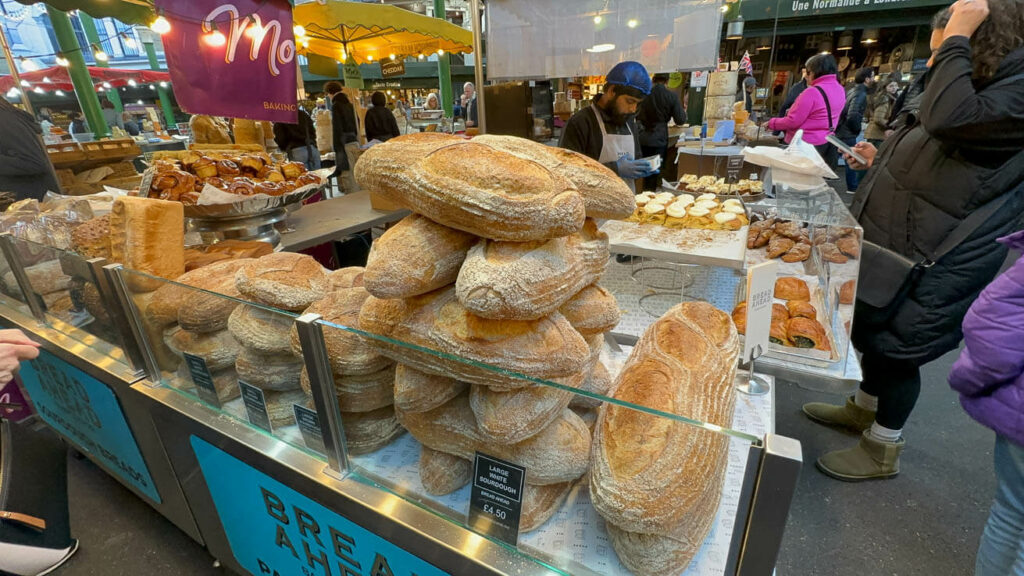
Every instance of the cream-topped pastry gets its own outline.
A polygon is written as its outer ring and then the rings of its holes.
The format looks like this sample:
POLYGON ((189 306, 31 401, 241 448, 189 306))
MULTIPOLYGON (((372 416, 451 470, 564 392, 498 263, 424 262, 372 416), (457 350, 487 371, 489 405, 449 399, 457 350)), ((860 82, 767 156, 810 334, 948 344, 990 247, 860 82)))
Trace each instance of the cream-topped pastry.
POLYGON ((697 199, 698 201, 707 200, 713 200, 717 198, 716 194, 712 193, 704 193, 706 194, 701 194, 697 199))
POLYGON ((719 207, 718 202, 713 200, 698 200, 693 206, 704 209, 709 211, 719 207))
POLYGON ((710 210, 694 205, 688 209, 688 215, 696 218, 708 216, 710 214, 710 210))
POLYGON ((673 201, 676 197, 674 193, 668 192, 663 192, 656 194, 654 198, 658 201, 662 203, 667 204, 673 201))
POLYGON ((681 202, 676 202, 666 207, 666 213, 669 217, 676 218, 684 218, 687 214, 687 208, 688 204, 680 203, 681 202))
POLYGON ((639 205, 642 205, 647 203, 656 197, 653 193, 649 192, 643 192, 635 196, 636 203, 639 205))
POLYGON ((676 197, 676 202, 684 201, 690 204, 694 202, 696 198, 692 194, 684 193, 676 197))
POLYGON ((733 213, 727 212, 722 212, 715 214, 714 219, 716 223, 720 224, 724 224, 737 219, 737 215, 733 213))
POLYGON ((740 205, 742 204, 740 200, 736 198, 729 198, 723 201, 723 206, 732 204, 735 205, 740 205))
POLYGON ((665 205, 660 203, 654 202, 653 201, 648 203, 644 207, 644 212, 648 214, 657 214, 665 211, 665 205))
POLYGON ((729 213, 738 215, 741 214, 745 214, 745 211, 742 205, 736 204, 724 204, 722 208, 723 213, 729 213))

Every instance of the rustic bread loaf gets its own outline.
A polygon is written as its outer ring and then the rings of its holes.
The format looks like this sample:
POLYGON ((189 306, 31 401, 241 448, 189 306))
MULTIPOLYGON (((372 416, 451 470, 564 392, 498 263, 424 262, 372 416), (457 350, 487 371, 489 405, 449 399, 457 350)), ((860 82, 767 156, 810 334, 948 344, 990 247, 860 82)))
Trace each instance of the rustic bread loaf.
POLYGON ((235 365, 236 360, 241 352, 241 347, 232 335, 226 329, 216 333, 200 334, 187 331, 174 326, 164 332, 164 341, 171 351, 182 358, 185 352, 202 358, 211 372, 227 369, 235 365))
POLYGON ((400 436, 404 431, 395 416, 395 412, 392 406, 387 406, 382 408, 368 412, 346 412, 341 414, 342 425, 345 433, 345 441, 348 454, 353 455, 367 454, 382 448, 400 436))
POLYGON ((296 357, 289 352, 285 354, 266 354, 250 350, 243 347, 236 360, 235 365, 238 379, 267 391, 287 391, 300 389, 300 376, 302 368, 302 360, 296 357))
MULTIPOLYGON (((621 562, 635 576, 661 576, 667 574, 680 574, 684 572, 703 544, 703 538, 699 540, 679 539, 667 536, 627 532, 611 523, 606 523, 609 539, 621 562)), ((712 507, 710 515, 702 514, 691 522, 700 525, 693 529, 693 533, 708 533, 717 509, 712 507)))
POLYGON ((477 450, 528 468, 527 483, 539 485, 555 484, 572 481, 584 474, 589 464, 590 434, 585 425, 571 410, 565 409, 560 417, 538 434, 520 443, 503 445, 488 441, 479 430, 466 393, 435 409, 420 413, 396 412, 400 422, 420 443, 433 449, 467 459, 473 459, 477 450))
MULTIPOLYGON (((240 389, 237 383, 237 378, 233 366, 228 369, 210 373, 212 378, 218 401, 224 403, 239 397, 240 395, 240 389)), ((190 371, 186 363, 182 363, 175 372, 176 379, 170 380, 171 385, 189 392, 193 394, 197 394, 191 375, 190 371)))
POLYGON ((83 222, 71 232, 72 249, 79 253, 86 259, 100 258, 111 259, 112 255, 111 248, 110 223, 111 218, 109 214, 83 222))
POLYGON ((527 139, 511 136, 486 134, 474 137, 473 142, 483 144, 495 149, 510 153, 518 157, 536 162, 571 181, 578 189, 583 198, 587 217, 609 219, 625 219, 633 213, 636 205, 633 192, 617 174, 599 162, 587 156, 565 148, 549 146, 527 139))
POLYGON ((603 334, 613 329, 618 323, 621 317, 621 311, 615 297, 604 288, 596 284, 590 284, 560 306, 559 311, 582 336, 586 337, 598 334, 603 334))
MULTIPOLYGON (((395 365, 390 366, 376 373, 364 375, 334 376, 334 385, 339 407, 342 412, 366 412, 394 404, 395 365)), ((303 366, 300 377, 300 386, 307 394, 311 394, 311 385, 306 368, 303 366)))
MULTIPOLYGON (((59 260, 54 259, 42 262, 25 268, 25 272, 32 290, 42 295, 68 290, 72 278, 64 273, 59 260)), ((13 272, 4 273, 4 283, 10 287, 17 287, 18 285, 13 272)))
MULTIPOLYGON (((233 281, 235 272, 250 260, 235 260, 216 263, 184 274, 174 279, 174 283, 165 283, 155 290, 151 302, 146 311, 146 319, 158 326, 166 326, 179 321, 179 316, 182 306, 193 305, 198 301, 211 299, 226 300, 202 292, 193 288, 231 295, 237 295, 238 291, 220 292, 225 281, 233 281)), ((232 310, 237 303, 229 301, 232 310)), ((188 329, 197 327, 192 325, 188 329)), ((211 329, 205 331, 218 331, 211 329)))
POLYGON ((163 338, 166 325, 157 324, 148 319, 148 309, 156 292, 132 293, 131 298, 139 316, 147 340, 159 367, 166 371, 175 371, 183 359, 170 350, 163 338))
MULTIPOLYGON (((571 406, 570 409, 586 424, 592 435, 597 421, 598 411, 595 409, 586 409, 575 406, 571 406)), ((589 475, 585 478, 589 484, 589 475)))
MULTIPOLYGON (((513 444, 527 439, 539 433, 561 415, 574 396, 572 392, 540 384, 532 384, 526 387, 507 391, 495 390, 486 386, 476 385, 471 387, 470 404, 476 418, 481 434, 489 441, 505 444, 513 444)), ((557 380, 557 383, 576 388, 582 384, 582 374, 557 380)))
MULTIPOLYGON (((606 396, 613 383, 611 376, 603 362, 597 361, 594 365, 594 367, 582 385, 580 389, 596 394, 606 396)), ((587 409, 592 409, 604 404, 601 400, 590 398, 582 395, 574 394, 569 407, 587 409)))
MULTIPOLYGON (((446 354, 538 378, 553 379, 580 373, 588 360, 589 352, 585 341, 558 312, 548 317, 532 321, 503 321, 482 319, 468 312, 456 299, 454 286, 404 300, 368 298, 359 315, 359 326, 364 331, 446 354)), ((420 350, 380 341, 373 342, 382 352, 400 362, 425 372, 451 376, 461 381, 504 389, 520 388, 529 384, 526 380, 420 350)))
POLYGON ((422 372, 402 364, 398 364, 395 372, 394 387, 394 402, 396 409, 406 412, 421 412, 434 409, 462 393, 469 385, 449 377, 422 372))
MULTIPOLYGON (((523 491, 523 500, 519 528, 521 533, 529 532, 540 527, 555 514, 565 501, 574 483, 569 481, 561 484, 540 485, 526 484, 523 491)), ((528 469, 527 473, 528 477, 530 473, 528 469)))
POLYGON ((228 329, 235 337, 241 345, 257 353, 267 355, 272 354, 294 356, 290 343, 289 333, 293 326, 294 319, 279 312, 273 312, 264 308, 251 305, 239 305, 230 315, 228 321, 228 329))
POLYGON ((363 286, 363 280, 365 269, 360 266, 342 268, 328 273, 328 278, 329 290, 331 291, 356 287, 363 286))
POLYGON ((469 251, 456 281, 456 292, 461 303, 473 313, 484 318, 515 320, 533 320, 549 315, 584 288, 598 279, 604 272, 609 260, 608 236, 598 230, 595 221, 588 219, 581 232, 565 237, 539 242, 497 242, 483 239, 469 251))
POLYGON ((328 287, 327 273, 317 261, 308 255, 285 252, 276 252, 256 259, 241 267, 236 274, 236 282, 239 291, 249 299, 274 307, 292 311, 302 311, 315 301, 321 298, 328 287))
MULTIPOLYGON (((107 305, 95 284, 91 282, 84 282, 82 286, 82 301, 87 311, 94 317, 95 322, 105 327, 110 327, 111 318, 107 309, 107 305)), ((48 307, 51 305, 47 302, 48 307)))
MULTIPOLYGON (((372 374, 377 373, 393 364, 392 360, 380 354, 370 341, 364 337, 338 327, 357 327, 360 311, 364 303, 371 296, 363 286, 332 291, 309 307, 305 312, 320 314, 323 320, 336 325, 323 327, 324 337, 329 357, 335 376, 372 374)), ((298 356, 302 353, 297 330, 293 325, 290 330, 290 346, 293 353, 298 356)))
POLYGON ((362 187, 376 192, 443 225, 490 239, 521 242, 565 236, 579 230, 585 215, 583 198, 571 182, 536 163, 471 141, 408 135, 392 139, 367 150, 355 167, 355 177, 362 187))
POLYGON ((267 242, 260 241, 238 240, 229 239, 220 241, 205 248, 207 254, 224 254, 233 259, 255 259, 273 253, 274 249, 273 245, 267 242))
MULTIPOLYGON (((110 216, 111 259, 128 269, 163 278, 172 279, 179 277, 185 272, 184 257, 184 217, 183 206, 180 202, 125 196, 117 198, 114 202, 110 216)), ((153 291, 160 287, 164 282, 134 274, 126 274, 127 286, 138 291, 153 291)))
POLYGON ((419 472, 421 483, 428 494, 439 496, 449 494, 461 488, 471 481, 473 470, 473 462, 462 458, 434 450, 422 445, 419 463, 419 472))
MULTIPOLYGON (((601 407, 595 434, 590 484, 592 503, 607 522, 627 532, 669 536, 680 542, 702 542, 718 506, 726 464, 728 436, 620 406, 606 404, 601 407)), ((676 305, 644 332, 610 392, 617 399, 725 427, 731 426, 734 403, 733 381, 738 344, 735 328, 727 314, 704 302, 689 302, 676 305)), ((630 550, 615 548, 621 558, 630 550)))
POLYGON ((240 299, 241 295, 238 291, 232 275, 223 276, 216 284, 206 289, 215 294, 199 291, 194 291, 178 311, 178 323, 184 329, 200 333, 219 331, 227 328, 230 316, 240 304, 236 299, 240 299))
POLYGON ((298 404, 311 409, 313 408, 312 402, 302 390, 279 391, 269 391, 265 390, 265 399, 272 426, 278 428, 295 424, 294 411, 293 405, 298 404))
POLYGON ((377 298, 404 298, 426 293, 455 282, 468 250, 479 240, 476 236, 438 224, 423 216, 413 214, 406 217, 376 240, 371 247, 363 280, 365 288, 377 298))

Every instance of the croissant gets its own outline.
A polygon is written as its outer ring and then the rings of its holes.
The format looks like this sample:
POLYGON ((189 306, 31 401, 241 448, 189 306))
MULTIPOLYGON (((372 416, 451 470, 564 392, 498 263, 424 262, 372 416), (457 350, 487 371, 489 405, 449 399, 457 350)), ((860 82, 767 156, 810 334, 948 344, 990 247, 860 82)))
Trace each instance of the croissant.
POLYGON ((789 238, 795 240, 800 240, 805 233, 802 227, 799 223, 790 221, 791 222, 783 222, 775 224, 774 229, 775 233, 789 238))
POLYGON ((747 305, 746 300, 738 304, 732 311, 731 316, 734 324, 739 334, 745 334, 746 328, 746 317, 747 305))
POLYGON ((835 244, 831 243, 824 243, 819 246, 819 252, 823 260, 833 263, 840 264, 846 263, 848 259, 844 254, 839 251, 835 244))
POLYGON ((789 319, 790 315, 787 307, 781 304, 777 303, 773 303, 772 308, 772 322, 784 322, 789 319))
POLYGON ((769 340, 772 343, 780 345, 789 345, 789 343, 785 322, 772 322, 770 327, 769 340))
POLYGON ((305 165, 300 162, 286 162, 281 165, 281 170, 286 180, 293 180, 302 174, 306 172, 305 165))
POLYGON ((854 259, 859 259, 861 245, 854 236, 845 236, 837 240, 836 245, 840 252, 854 259))
POLYGON ((306 172, 297 177, 295 181, 296 186, 304 186, 312 184, 320 185, 321 181, 317 175, 310 172, 306 172))
POLYGON ((772 237, 768 244, 767 255, 770 258, 776 258, 785 254, 794 246, 794 241, 781 235, 777 235, 772 237))
POLYGON ((815 320, 801 317, 797 317, 789 320, 786 326, 787 335, 792 345, 798 348, 813 349, 828 351, 831 350, 825 331, 821 324, 815 320))
POLYGON ((812 319, 817 319, 817 312, 814 306, 807 301, 799 300, 789 300, 786 305, 790 318, 802 317, 812 319))
POLYGON ((789 263, 801 262, 805 261, 810 257, 811 247, 809 243, 802 242, 798 242, 788 251, 781 257, 782 261, 789 263))
POLYGON ((802 300, 809 301, 810 297, 810 292, 806 282, 798 278, 790 277, 784 277, 776 279, 774 290, 774 296, 779 299, 788 300, 802 300))
POLYGON ((206 156, 202 156, 191 167, 196 176, 203 179, 217 176, 218 172, 216 162, 212 159, 206 156))
POLYGON ((848 280, 841 285, 839 293, 839 303, 841 304, 850 305, 854 303, 855 296, 856 280, 848 280))

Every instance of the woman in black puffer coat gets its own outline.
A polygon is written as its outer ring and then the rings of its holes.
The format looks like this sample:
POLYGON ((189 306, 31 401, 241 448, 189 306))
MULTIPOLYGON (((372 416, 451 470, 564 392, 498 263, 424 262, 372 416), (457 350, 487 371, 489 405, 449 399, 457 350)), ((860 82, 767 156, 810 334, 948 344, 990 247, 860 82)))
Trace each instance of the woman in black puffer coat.
MULTIPOLYGON (((916 261, 933 252, 970 213, 1002 197, 1006 203, 956 248, 918 276, 906 294, 882 309, 857 300, 852 340, 862 356, 864 378, 858 393, 843 406, 814 403, 806 405, 803 412, 816 421, 863 432, 857 448, 827 454, 817 460, 818 468, 834 478, 851 481, 890 477, 899 473, 899 454, 903 447, 902 429, 920 394, 920 366, 956 348, 962 337, 960 325, 971 303, 999 270, 1008 251, 994 240, 1016 229, 1024 202, 1024 0, 959 0, 948 9, 947 16, 939 15, 933 27, 932 56, 917 117, 886 140, 878 151, 865 142, 855 148, 874 161, 850 208, 863 227, 865 239, 916 261)), ((861 284, 871 281, 870 273, 861 274, 861 284)))

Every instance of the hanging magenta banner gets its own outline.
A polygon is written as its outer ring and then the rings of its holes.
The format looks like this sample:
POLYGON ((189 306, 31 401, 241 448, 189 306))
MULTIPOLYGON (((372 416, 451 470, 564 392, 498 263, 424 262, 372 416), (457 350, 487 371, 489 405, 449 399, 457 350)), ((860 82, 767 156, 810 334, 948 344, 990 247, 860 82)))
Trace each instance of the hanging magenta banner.
POLYGON ((187 2, 157 0, 155 4, 172 25, 170 31, 162 36, 167 63, 177 103, 188 113, 292 123, 297 123, 297 86, 294 38, 291 5, 287 0, 236 0, 228 4, 221 0, 191 0, 187 2))

